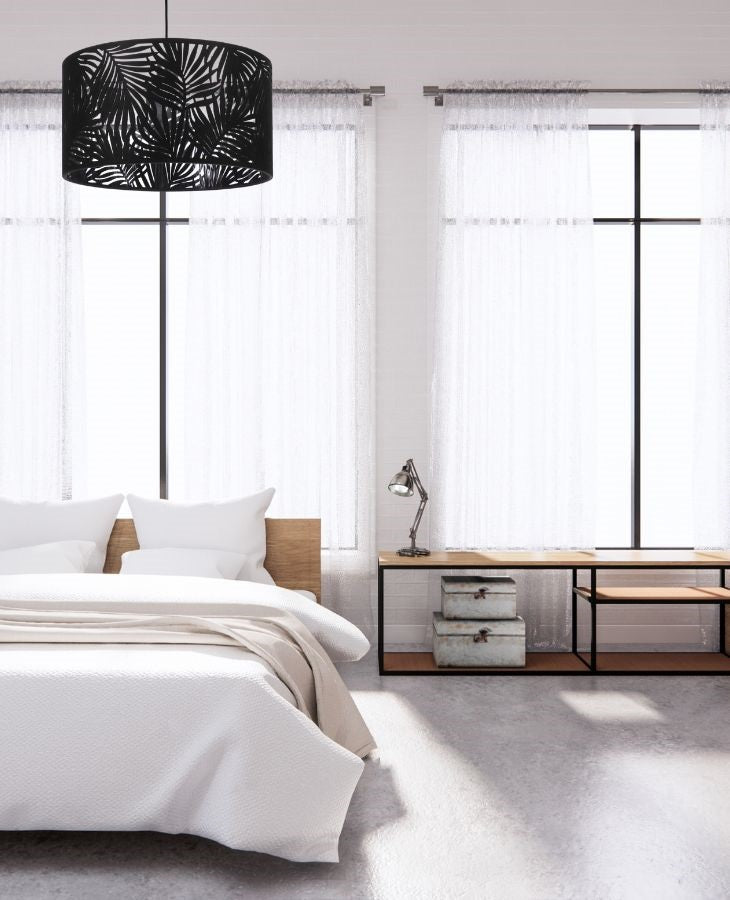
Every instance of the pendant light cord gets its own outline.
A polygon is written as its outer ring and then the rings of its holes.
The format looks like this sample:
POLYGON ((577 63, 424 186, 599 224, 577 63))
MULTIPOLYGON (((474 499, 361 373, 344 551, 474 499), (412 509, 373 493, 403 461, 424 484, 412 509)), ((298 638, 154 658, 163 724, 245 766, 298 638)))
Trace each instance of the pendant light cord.
POLYGON ((164 5, 165 30, 165 38, 168 38, 168 0, 165 0, 164 5))

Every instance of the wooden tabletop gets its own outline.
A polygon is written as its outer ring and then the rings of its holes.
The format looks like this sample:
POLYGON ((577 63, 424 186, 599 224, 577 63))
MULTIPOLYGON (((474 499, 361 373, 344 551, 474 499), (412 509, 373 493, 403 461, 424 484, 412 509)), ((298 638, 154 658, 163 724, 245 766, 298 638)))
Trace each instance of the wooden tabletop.
POLYGON ((707 568, 730 567, 730 550, 693 551, 689 550, 566 550, 562 551, 433 551, 429 556, 411 557, 400 556, 394 551, 379 551, 378 562, 380 566, 411 568, 445 568, 456 567, 475 568, 479 567, 488 568, 605 568, 628 566, 632 567, 707 568))

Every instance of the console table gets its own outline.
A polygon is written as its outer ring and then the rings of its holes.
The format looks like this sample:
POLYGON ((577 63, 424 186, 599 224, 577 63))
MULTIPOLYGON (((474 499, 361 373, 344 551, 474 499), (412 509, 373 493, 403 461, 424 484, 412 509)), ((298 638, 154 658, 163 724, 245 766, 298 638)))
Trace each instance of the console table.
POLYGON ((438 551, 423 557, 401 557, 396 552, 382 551, 378 557, 378 654, 380 675, 537 675, 654 674, 665 675, 730 674, 730 656, 727 652, 728 638, 725 604, 730 602, 730 591, 726 586, 726 574, 730 566, 730 551, 649 550, 535 551, 438 551), (570 570, 572 574, 571 608, 572 624, 572 647, 570 652, 528 652, 525 668, 437 668, 430 652, 384 652, 385 572, 392 570, 570 570), (597 610, 601 604, 705 604, 716 605, 719 611, 720 643, 718 652, 597 652, 597 610), (711 569, 719 572, 718 587, 597 587, 597 576, 600 571, 617 570, 647 571, 672 569, 697 570, 711 569), (589 603, 591 627, 589 654, 585 655, 578 650, 577 613, 579 600, 589 603), (587 572, 587 584, 579 584, 578 572, 587 572))

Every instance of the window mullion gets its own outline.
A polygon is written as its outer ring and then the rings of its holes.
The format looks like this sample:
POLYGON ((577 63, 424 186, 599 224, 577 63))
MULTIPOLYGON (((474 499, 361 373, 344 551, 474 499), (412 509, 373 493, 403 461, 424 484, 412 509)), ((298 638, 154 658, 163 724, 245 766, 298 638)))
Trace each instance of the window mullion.
POLYGON ((633 327, 633 390, 632 455, 631 498, 632 503, 631 516, 631 544, 633 548, 641 548, 641 125, 634 125, 634 216, 633 220, 634 234, 634 297, 633 310, 634 314, 633 327))

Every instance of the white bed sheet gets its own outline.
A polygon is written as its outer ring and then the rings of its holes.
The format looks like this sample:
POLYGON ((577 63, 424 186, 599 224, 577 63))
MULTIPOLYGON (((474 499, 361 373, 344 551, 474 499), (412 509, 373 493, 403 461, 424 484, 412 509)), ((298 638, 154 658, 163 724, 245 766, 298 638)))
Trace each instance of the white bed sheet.
POLYGON ((338 861, 338 841, 351 796, 363 769, 363 761, 325 736, 308 717, 295 708, 290 692, 262 660, 237 648, 202 645, 78 645, 25 643, 0 646, 0 830, 150 830, 201 835, 236 849, 254 850, 296 861, 338 861))

